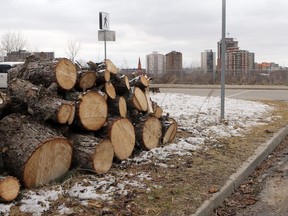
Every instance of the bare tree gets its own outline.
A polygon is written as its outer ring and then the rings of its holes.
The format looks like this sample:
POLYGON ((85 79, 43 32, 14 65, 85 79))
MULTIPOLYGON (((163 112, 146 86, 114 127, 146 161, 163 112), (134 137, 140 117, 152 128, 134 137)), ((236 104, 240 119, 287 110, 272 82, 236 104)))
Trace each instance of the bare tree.
POLYGON ((5 34, 1 37, 1 44, 0 49, 5 52, 8 53, 15 51, 23 50, 26 45, 27 45, 27 41, 26 40, 22 34, 23 33, 17 32, 9 32, 5 34))
POLYGON ((81 42, 78 42, 74 40, 72 40, 68 41, 68 45, 67 43, 68 47, 67 54, 70 59, 70 60, 74 62, 75 59, 77 55, 81 48, 81 42))

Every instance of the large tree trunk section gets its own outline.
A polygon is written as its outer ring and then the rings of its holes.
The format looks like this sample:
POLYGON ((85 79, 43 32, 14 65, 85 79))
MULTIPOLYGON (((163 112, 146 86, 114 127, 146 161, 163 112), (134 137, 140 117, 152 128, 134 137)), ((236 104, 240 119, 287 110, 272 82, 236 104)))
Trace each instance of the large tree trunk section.
POLYGON ((136 139, 138 142, 140 146, 138 147, 142 148, 147 149, 149 150, 157 147, 160 145, 160 141, 162 134, 162 126, 160 120, 153 116, 145 116, 135 127, 136 135, 136 139))
POLYGON ((133 126, 131 122, 126 118, 115 118, 117 119, 110 118, 112 119, 108 119, 106 124, 103 128, 103 133, 107 133, 110 139, 114 149, 114 156, 120 160, 124 160, 131 156, 133 150, 135 145, 135 131, 133 126))
POLYGON ((18 180, 14 177, 10 176, 0 176, 0 200, 5 202, 9 202, 14 200, 15 199, 16 199, 20 192, 20 184, 18 180))
POLYGON ((127 117, 127 106, 125 98, 123 96, 119 96, 112 100, 108 100, 108 113, 113 116, 126 117, 127 117))
POLYGON ((48 119, 61 124, 69 123, 71 124, 73 120, 74 116, 75 109, 73 103, 59 98, 51 97, 45 97, 48 91, 43 87, 38 87, 29 82, 30 81, 15 78, 9 83, 8 90, 11 98, 19 102, 22 102, 28 105, 28 112, 31 114, 41 118, 41 119, 48 120, 48 119))
POLYGON ((144 75, 140 75, 136 77, 135 76, 132 80, 128 81, 130 82, 130 86, 137 87, 141 88, 143 90, 147 87, 149 86, 149 79, 144 75))
POLYGON ((43 60, 38 60, 32 57, 28 57, 26 61, 21 67, 20 71, 18 72, 17 77, 23 79, 28 80, 35 85, 42 85, 47 88, 55 81, 62 89, 66 90, 70 90, 75 86, 76 82, 77 75, 76 66, 69 60, 65 58, 61 58, 53 61, 43 60))
POLYGON ((85 71, 78 71, 77 74, 77 81, 76 86, 80 89, 84 91, 85 91, 91 88, 95 85, 96 79, 96 72, 87 70, 85 71))
POLYGON ((108 114, 108 110, 107 103, 105 99, 102 95, 95 91, 88 91, 88 92, 81 94, 80 99, 79 97, 79 102, 76 113, 75 120, 76 125, 80 125, 87 130, 95 131, 99 129, 103 126, 106 121, 107 116, 108 114))
POLYGON ((119 95, 123 95, 127 93, 130 89, 130 86, 128 77, 125 75, 118 74, 114 74, 112 75, 111 76, 111 82, 113 85, 117 94, 119 95))
POLYGON ((177 131, 178 126, 176 121, 174 119, 170 118, 165 120, 162 123, 162 144, 166 145, 165 144, 173 142, 174 138, 176 137, 177 131))
POLYGON ((73 156, 74 160, 73 160, 76 165, 94 172, 98 174, 106 173, 110 169, 112 165, 114 154, 112 143, 107 139, 102 139, 89 135, 76 134, 72 134, 68 137, 73 141, 73 156))
POLYGON ((0 135, 8 150, 3 153, 3 163, 7 170, 14 176, 21 180, 25 186, 29 188, 44 185, 56 179, 64 174, 69 170, 72 158, 72 149, 71 145, 67 139, 53 130, 34 121, 28 116, 23 116, 16 114, 8 115, 0 121, 0 135))

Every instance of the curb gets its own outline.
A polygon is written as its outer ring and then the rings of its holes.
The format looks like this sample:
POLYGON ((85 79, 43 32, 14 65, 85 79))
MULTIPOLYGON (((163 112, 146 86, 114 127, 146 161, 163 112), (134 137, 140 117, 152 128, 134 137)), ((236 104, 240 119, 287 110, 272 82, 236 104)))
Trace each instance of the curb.
POLYGON ((222 188, 209 199, 204 202, 196 211, 192 216, 207 216, 212 214, 214 209, 221 205, 227 197, 231 195, 248 176, 255 170, 257 166, 261 164, 269 155, 281 142, 288 134, 288 125, 278 131, 272 138, 264 143, 256 149, 254 155, 248 158, 237 171, 237 172, 231 175, 228 180, 222 188))

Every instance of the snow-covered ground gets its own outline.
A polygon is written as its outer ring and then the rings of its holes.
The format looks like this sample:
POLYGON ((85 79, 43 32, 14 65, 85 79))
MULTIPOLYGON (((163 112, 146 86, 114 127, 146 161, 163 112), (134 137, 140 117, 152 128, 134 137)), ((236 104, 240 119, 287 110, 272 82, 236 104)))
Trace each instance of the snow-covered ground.
MULTIPOLYGON (((255 125, 264 124, 273 121, 267 114, 274 108, 259 102, 225 98, 225 122, 220 122, 220 97, 199 97, 182 94, 160 93, 151 96, 154 101, 164 109, 164 114, 169 113, 170 117, 174 118, 177 122, 179 126, 178 130, 188 132, 189 137, 175 139, 174 142, 166 146, 143 152, 138 156, 125 161, 121 164, 131 166, 146 163, 152 163, 157 166, 167 167, 166 161, 173 155, 192 155, 191 152, 203 147, 205 143, 220 145, 216 138, 236 136, 241 136, 245 132, 255 125)), ((74 183, 69 187, 60 185, 56 186, 52 186, 45 189, 31 190, 22 192, 23 197, 18 203, 0 204, 0 215, 9 215, 10 208, 17 204, 22 212, 29 212, 35 215, 40 215, 49 209, 50 203, 63 197, 77 198, 79 201, 79 205, 88 205, 89 200, 113 202, 114 195, 120 196, 129 193, 129 190, 138 189, 145 190, 148 194, 151 189, 144 183, 153 180, 148 172, 134 173, 127 173, 122 170, 113 175, 109 173, 102 177, 96 176, 84 176, 81 182, 74 183)), ((67 208, 64 204, 59 205, 56 213, 65 215, 73 213, 73 209, 67 208)), ((154 187, 162 187, 159 185, 154 185, 154 187)))

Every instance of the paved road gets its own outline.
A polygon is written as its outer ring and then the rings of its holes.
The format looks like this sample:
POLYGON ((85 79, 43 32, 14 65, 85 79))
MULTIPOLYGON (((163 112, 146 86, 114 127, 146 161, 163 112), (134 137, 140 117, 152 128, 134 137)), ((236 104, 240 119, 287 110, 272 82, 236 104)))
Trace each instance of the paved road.
MULTIPOLYGON (((256 88, 258 89, 226 89, 225 92, 225 97, 230 98, 240 99, 255 100, 273 100, 288 101, 288 89, 260 89, 256 88)), ((208 89, 202 88, 160 88, 160 92, 164 93, 168 92, 169 93, 181 93, 188 94, 196 96, 202 96, 206 97, 211 94, 211 96, 221 96, 221 90, 219 89, 207 88, 208 89)))

